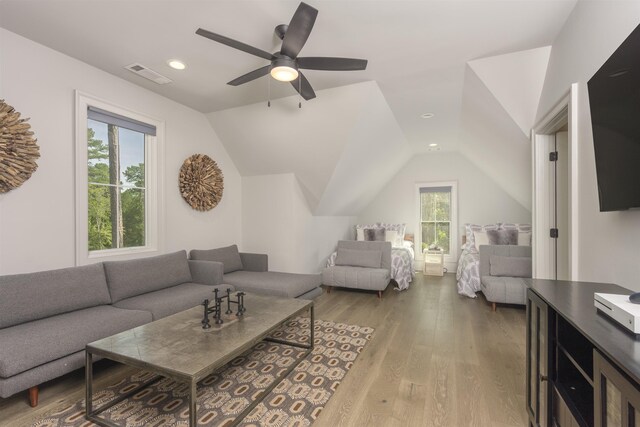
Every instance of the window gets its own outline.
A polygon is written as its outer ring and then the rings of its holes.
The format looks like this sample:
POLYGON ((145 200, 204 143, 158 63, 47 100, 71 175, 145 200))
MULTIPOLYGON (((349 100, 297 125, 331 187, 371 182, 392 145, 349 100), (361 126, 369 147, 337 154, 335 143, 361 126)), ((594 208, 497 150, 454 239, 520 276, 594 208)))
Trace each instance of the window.
POLYGON ((77 153, 76 178, 77 216, 76 220, 77 262, 83 264, 94 258, 108 257, 143 252, 158 251, 159 233, 159 188, 158 169, 161 138, 161 122, 122 109, 78 93, 77 106, 77 153))
POLYGON ((457 196, 456 192, 457 184, 453 182, 442 182, 438 183, 417 184, 418 204, 418 216, 419 228, 418 236, 421 252, 430 247, 435 246, 443 250, 447 262, 455 261, 457 226, 457 196))

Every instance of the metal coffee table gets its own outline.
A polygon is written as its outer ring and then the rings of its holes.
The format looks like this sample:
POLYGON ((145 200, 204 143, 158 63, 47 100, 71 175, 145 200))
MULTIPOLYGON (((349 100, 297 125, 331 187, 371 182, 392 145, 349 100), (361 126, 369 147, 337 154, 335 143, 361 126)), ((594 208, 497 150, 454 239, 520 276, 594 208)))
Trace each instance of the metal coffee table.
POLYGON ((235 420, 231 425, 237 425, 278 384, 313 350, 314 310, 313 301, 272 297, 250 294, 245 297, 246 312, 241 318, 227 317, 222 325, 212 324, 210 329, 202 329, 203 307, 196 307, 127 331, 90 343, 86 347, 86 418, 98 425, 113 427, 118 425, 109 420, 98 417, 101 413, 164 377, 168 377, 189 385, 189 426, 196 427, 196 384, 219 368, 264 340, 306 349, 303 355, 258 396, 235 420), (159 375, 129 392, 98 408, 93 408, 93 371, 92 362, 95 355, 158 374, 159 375), (310 314, 309 343, 298 343, 267 337, 284 323, 306 311, 310 314))

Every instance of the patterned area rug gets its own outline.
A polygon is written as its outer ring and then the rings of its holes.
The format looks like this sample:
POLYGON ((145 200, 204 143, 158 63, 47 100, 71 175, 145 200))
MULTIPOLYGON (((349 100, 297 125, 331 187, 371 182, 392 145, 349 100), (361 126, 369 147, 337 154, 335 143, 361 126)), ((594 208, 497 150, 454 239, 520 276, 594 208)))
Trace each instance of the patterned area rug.
MULTIPOLYGON (((372 337, 373 328, 319 320, 315 320, 315 348, 242 422, 240 426, 309 426, 317 417, 352 365, 357 356, 372 337)), ((237 358, 198 384, 197 399, 198 426, 223 426, 230 423, 255 397, 304 353, 303 349, 269 342, 261 342, 247 353, 237 358)), ((188 387, 170 379, 164 378, 104 412, 100 416, 123 426, 188 427, 188 387)), ((96 425, 84 419, 84 399, 77 403, 56 409, 32 425, 39 427, 84 427, 96 425)), ((153 377, 149 372, 141 371, 115 384, 94 394, 94 407, 99 406, 133 389, 153 377)), ((308 318, 299 318, 290 321, 271 336, 292 341, 304 342, 308 340, 308 318)))

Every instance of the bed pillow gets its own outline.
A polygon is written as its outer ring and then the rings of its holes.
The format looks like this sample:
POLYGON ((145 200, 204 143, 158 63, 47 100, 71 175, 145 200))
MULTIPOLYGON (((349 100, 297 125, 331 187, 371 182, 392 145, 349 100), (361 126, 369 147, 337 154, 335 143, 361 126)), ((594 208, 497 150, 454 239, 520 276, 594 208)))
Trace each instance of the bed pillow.
POLYGON ((365 229, 364 230, 364 237, 365 241, 385 241, 385 229, 383 228, 367 228, 365 229))
POLYGON ((517 245, 518 241, 518 231, 514 229, 512 230, 489 230, 486 232, 490 245, 517 245))
POLYGON ((368 225, 362 224, 358 224, 354 227, 356 228, 356 240, 359 241, 363 241, 365 240, 364 233, 364 229, 382 228, 375 224, 368 225))
POLYGON ((477 251, 481 245, 488 245, 490 244, 489 239, 487 233, 487 231, 474 231, 472 235, 473 235, 473 244, 475 247, 477 251))
POLYGON ((338 248, 335 261, 335 265, 340 266, 351 266, 371 268, 381 268, 382 251, 352 249, 342 248, 338 248))
POLYGON ((532 237, 532 233, 530 231, 528 232, 519 232, 518 234, 517 245, 520 246, 531 246, 532 237))
POLYGON ((398 246, 398 232, 394 230, 385 229, 385 241, 390 242, 391 242, 393 248, 398 246))
POLYGON ((491 255, 490 258, 490 276, 507 277, 532 277, 532 259, 529 257, 515 257, 491 255))
POLYGON ((377 227, 385 228, 385 230, 391 230, 397 232, 397 237, 395 242, 396 243, 392 242, 392 246, 402 246, 402 242, 404 239, 406 228, 406 224, 404 223, 393 224, 387 223, 377 223, 377 227))
MULTIPOLYGON (((485 232, 489 230, 498 230, 498 224, 490 224, 482 226, 480 225, 467 223, 466 225, 465 223, 466 243, 465 248, 477 252, 480 245, 476 243, 474 233, 479 232, 485 232)), ((487 244, 489 243, 484 243, 484 239, 482 244, 487 244)))

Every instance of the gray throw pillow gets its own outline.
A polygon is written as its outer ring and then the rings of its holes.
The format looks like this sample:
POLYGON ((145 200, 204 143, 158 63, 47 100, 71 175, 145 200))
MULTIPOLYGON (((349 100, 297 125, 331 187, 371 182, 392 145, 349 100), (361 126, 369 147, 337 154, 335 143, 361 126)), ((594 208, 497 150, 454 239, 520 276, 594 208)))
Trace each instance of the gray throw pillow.
POLYGON ((335 261, 335 265, 342 266, 351 266, 373 268, 381 268, 382 251, 372 250, 362 250, 354 249, 338 248, 335 261))
POLYGON ((518 230, 487 230, 486 232, 490 245, 518 245, 518 230))
POLYGON ((244 269, 237 245, 231 245, 231 246, 207 250, 190 250, 190 259, 195 260, 214 261, 223 263, 224 273, 225 274, 244 269))
POLYGON ((383 228, 365 228, 364 231, 364 235, 365 241, 385 241, 385 229, 383 228))
POLYGON ((491 255, 490 258, 490 276, 509 277, 532 277, 532 258, 528 257, 515 257, 491 255))

